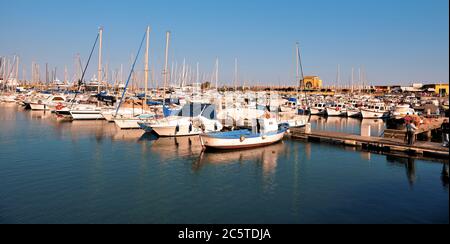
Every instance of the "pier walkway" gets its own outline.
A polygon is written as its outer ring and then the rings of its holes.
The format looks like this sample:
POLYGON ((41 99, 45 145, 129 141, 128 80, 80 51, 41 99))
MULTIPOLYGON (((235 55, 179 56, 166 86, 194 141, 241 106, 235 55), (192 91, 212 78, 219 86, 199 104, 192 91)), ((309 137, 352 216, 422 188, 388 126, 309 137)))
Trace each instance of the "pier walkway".
POLYGON ((375 137, 371 136, 369 137, 337 132, 312 130, 307 134, 308 129, 302 128, 294 128, 290 130, 292 138, 306 139, 312 141, 329 141, 346 145, 358 147, 362 147, 364 149, 372 150, 382 152, 392 152, 390 151, 402 152, 411 155, 421 155, 425 157, 440 158, 448 158, 449 154, 449 148, 442 147, 440 143, 427 142, 423 141, 418 141, 412 146, 408 145, 401 139, 391 138, 375 137))

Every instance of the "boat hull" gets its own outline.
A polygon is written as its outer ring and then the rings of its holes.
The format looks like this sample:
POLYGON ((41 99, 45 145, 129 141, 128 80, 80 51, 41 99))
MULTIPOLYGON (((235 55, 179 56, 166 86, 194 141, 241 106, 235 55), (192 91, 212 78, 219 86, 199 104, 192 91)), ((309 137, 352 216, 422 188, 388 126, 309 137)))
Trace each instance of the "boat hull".
POLYGON ((111 122, 115 122, 114 119, 114 115, 111 113, 102 113, 102 115, 106 121, 111 122))
POLYGON ((50 110, 50 108, 44 104, 30 103, 30 106, 31 110, 41 111, 42 110, 50 110))
POLYGON ((121 129, 139 129, 141 128, 139 124, 137 123, 141 121, 142 120, 134 119, 115 119, 114 122, 118 128, 119 127, 121 129))
POLYGON ((101 115, 100 111, 70 111, 70 114, 73 120, 102 120, 105 118, 101 115))
POLYGON ((385 112, 379 111, 381 112, 373 111, 362 110, 361 113, 363 118, 366 119, 371 119, 384 118, 388 118, 389 116, 389 112, 385 112))
POLYGON ((310 114, 313 115, 324 115, 326 111, 327 110, 323 109, 311 108, 310 110, 310 114))
POLYGON ((190 136, 199 135, 202 131, 194 127, 190 128, 190 126, 188 125, 179 125, 177 130, 177 125, 171 126, 164 125, 162 126, 158 125, 155 125, 151 126, 152 130, 161 137, 171 137, 190 136))
POLYGON ((327 108, 326 111, 327 112, 327 116, 346 116, 347 114, 347 112, 346 111, 338 110, 330 108, 327 108))
POLYGON ((359 111, 347 111, 347 116, 349 117, 353 117, 353 118, 357 117, 361 117, 361 112, 359 111))

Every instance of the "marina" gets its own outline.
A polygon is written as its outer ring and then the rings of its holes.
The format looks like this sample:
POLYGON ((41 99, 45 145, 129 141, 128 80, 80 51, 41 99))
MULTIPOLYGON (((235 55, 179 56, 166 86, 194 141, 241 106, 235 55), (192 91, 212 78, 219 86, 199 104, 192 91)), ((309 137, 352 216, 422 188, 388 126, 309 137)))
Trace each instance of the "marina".
MULTIPOLYGON (((0 224, 196 224, 199 230, 168 225, 167 232, 148 233, 151 239, 194 239, 198 241, 225 239, 207 228, 212 224, 239 224, 238 228, 252 229, 257 224, 449 224, 449 143, 450 138, 448 20, 448 1, 360 1, 260 1, 91 1, 84 5, 74 1, 17 1, 3 3, 0 26, 5 34, 0 40, 0 224)), ((269 226, 258 230, 276 243, 282 234, 269 226)), ((234 229, 228 232, 231 240, 242 230, 234 229)), ((283 228, 291 237, 300 233, 283 228)), ((236 239, 250 240, 248 236, 236 239)))
MULTIPOLYGON (((198 136, 190 137, 158 137, 140 130, 120 130, 112 123, 105 121, 62 121, 55 119, 56 115, 43 111, 24 110, 16 104, 0 104, 0 177, 2 181, 0 214, 2 223, 236 223, 387 223, 448 223, 448 180, 443 176, 448 163, 416 157, 397 156, 324 143, 308 142, 286 138, 280 143, 253 149, 225 151, 204 151, 198 136)), ((312 121, 312 127, 336 131, 354 131, 357 135, 361 129, 361 119, 334 118, 330 120, 312 121)), ((372 122, 372 130, 377 130, 372 122)))
MULTIPOLYGON (((448 121, 448 86, 437 93, 423 85, 417 92, 367 90, 353 91, 344 89, 306 90, 301 86, 310 78, 302 77, 299 88, 265 87, 242 88, 212 87, 197 84, 128 90, 128 79, 122 88, 96 85, 97 91, 88 89, 88 84, 75 83, 63 90, 33 85, 4 86, 0 98, 0 162, 0 176, 6 184, 1 189, 0 222, 27 223, 246 223, 448 223, 448 183, 449 147, 445 145, 445 125, 448 121), (407 128, 414 123, 413 144, 406 144, 407 128), (349 186, 375 184, 379 187, 368 191, 349 186), (397 202, 414 201, 412 205, 392 205, 392 195, 397 195, 397 202), (262 209, 283 205, 286 209, 268 212, 262 209), (423 208, 434 208, 436 213, 422 214, 423 208), (377 208, 376 217, 362 209, 377 208), (115 202, 105 209, 106 201, 115 202), (415 213, 413 217, 397 213, 415 213), (42 211, 53 214, 41 217, 42 211), (67 201, 78 203, 66 207, 67 201), (251 207, 255 201, 260 205, 256 208, 251 207), (130 202, 117 198, 136 199, 130 202), (322 202, 337 202, 336 206, 322 202), (27 201, 35 202, 32 209, 27 201), (379 202, 377 206, 367 199, 379 202), (329 187, 335 184, 344 188, 329 187), (343 196, 336 198, 336 191, 343 196), (259 203, 258 198, 267 200, 259 203)), ((165 52, 167 57, 170 35, 167 31, 165 52)), ((148 28, 140 46, 148 36, 148 28)), ((130 72, 132 76, 137 57, 130 72)))

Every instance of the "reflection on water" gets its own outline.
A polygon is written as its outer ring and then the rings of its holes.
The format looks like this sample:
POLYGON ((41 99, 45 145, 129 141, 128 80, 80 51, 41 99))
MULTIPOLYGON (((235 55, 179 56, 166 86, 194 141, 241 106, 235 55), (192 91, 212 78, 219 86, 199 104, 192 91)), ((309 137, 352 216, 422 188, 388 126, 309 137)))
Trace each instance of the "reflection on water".
POLYGON ((449 185, 449 166, 448 164, 444 164, 443 167, 441 175, 441 179, 444 187, 448 189, 449 185))
POLYGON ((159 138, 153 142, 152 147, 148 148, 150 152, 159 154, 162 159, 165 160, 173 158, 190 156, 191 155, 199 155, 202 151, 202 147, 200 142, 200 138, 197 136, 190 137, 186 137, 164 138, 159 138))
POLYGON ((362 151, 360 152, 361 158, 362 159, 366 161, 371 161, 371 154, 370 152, 362 151))
POLYGON ((202 153, 199 159, 193 166, 194 171, 200 170, 203 166, 208 165, 214 165, 233 164, 237 163, 242 164, 252 162, 262 166, 263 174, 268 177, 274 173, 276 169, 278 162, 278 156, 284 154, 286 149, 285 145, 281 142, 276 144, 264 147, 257 148, 244 150, 230 151, 206 151, 202 153))
POLYGON ((361 128, 368 126, 372 127, 371 128, 371 135, 374 136, 381 136, 384 131, 386 128, 386 123, 384 120, 380 119, 365 119, 361 120, 361 128))
POLYGON ((335 131, 353 134, 361 134, 361 128, 369 126, 371 127, 371 136, 380 136, 384 131, 386 127, 385 121, 381 119, 364 119, 341 117, 331 117, 311 116, 310 121, 313 129, 321 130, 326 131, 335 131))
POLYGON ((417 179, 416 174, 416 166, 415 159, 412 158, 402 157, 391 155, 387 155, 386 158, 388 162, 397 165, 405 167, 406 173, 407 178, 410 185, 411 186, 413 186, 417 179))

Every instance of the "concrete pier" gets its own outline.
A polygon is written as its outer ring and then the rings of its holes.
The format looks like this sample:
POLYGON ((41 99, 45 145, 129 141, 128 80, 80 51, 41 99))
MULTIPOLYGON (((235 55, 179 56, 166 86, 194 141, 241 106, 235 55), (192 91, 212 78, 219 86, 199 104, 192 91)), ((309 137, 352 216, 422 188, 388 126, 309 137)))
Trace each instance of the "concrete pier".
POLYGON ((449 148, 444 147, 439 143, 418 141, 413 145, 408 145, 401 139, 365 136, 343 133, 339 132, 325 131, 312 130, 307 134, 304 128, 291 128, 291 134, 292 138, 305 139, 313 141, 327 141, 335 143, 338 143, 350 146, 362 147, 364 149, 382 152, 389 152, 393 151, 398 152, 402 152, 411 155, 419 155, 434 158, 449 158, 449 148))

